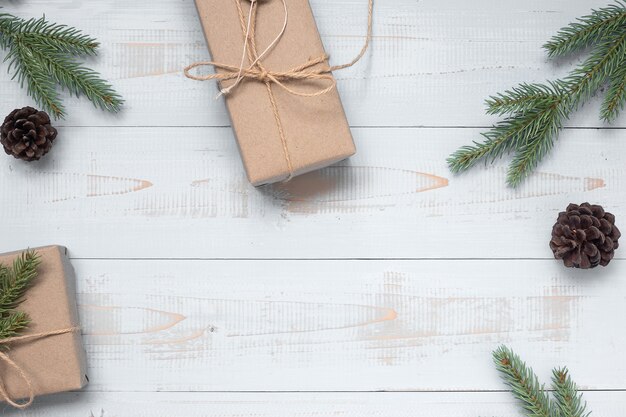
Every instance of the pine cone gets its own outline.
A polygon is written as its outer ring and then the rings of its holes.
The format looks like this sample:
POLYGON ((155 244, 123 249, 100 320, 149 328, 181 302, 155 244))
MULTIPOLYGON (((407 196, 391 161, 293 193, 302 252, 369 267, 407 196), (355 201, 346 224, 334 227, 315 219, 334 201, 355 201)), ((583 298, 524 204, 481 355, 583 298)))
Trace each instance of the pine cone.
POLYGON ((51 149, 53 142, 57 135, 56 129, 51 126, 48 114, 31 107, 25 107, 21 109, 15 109, 5 118, 0 131, 0 142, 3 146, 6 153, 20 159, 27 161, 39 160, 44 155, 51 149))
POLYGON ((557 221, 553 228, 550 246, 556 259, 563 259, 565 266, 585 269, 594 268, 599 265, 606 266, 613 259, 615 250, 619 245, 618 240, 622 234, 615 225, 615 215, 605 212, 601 206, 584 203, 580 205, 570 204, 564 212, 559 213, 557 221))

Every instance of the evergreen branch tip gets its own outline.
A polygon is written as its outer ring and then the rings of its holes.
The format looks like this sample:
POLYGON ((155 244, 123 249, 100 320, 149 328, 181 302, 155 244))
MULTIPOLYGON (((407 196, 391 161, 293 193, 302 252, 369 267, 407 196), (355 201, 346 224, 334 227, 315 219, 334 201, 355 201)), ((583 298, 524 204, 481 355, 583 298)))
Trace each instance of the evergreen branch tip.
POLYGON ((575 68, 564 78, 543 83, 524 83, 498 94, 493 95, 486 100, 486 113, 505 118, 483 134, 483 142, 474 141, 472 145, 462 147, 450 155, 447 161, 450 170, 454 173, 466 171, 480 161, 493 162, 508 153, 514 155, 507 174, 507 184, 515 188, 522 183, 551 151, 566 120, 605 85, 609 84, 601 110, 601 118, 607 122, 614 121, 626 105, 626 5, 620 1, 604 8, 593 10, 590 14, 563 28, 544 46, 550 56, 562 56, 591 46, 588 58, 575 68))
POLYGON ((493 358, 496 368, 500 373, 504 381, 509 387, 513 395, 521 404, 527 417, 589 417, 590 413, 587 409, 587 404, 583 401, 582 396, 578 391, 576 385, 572 380, 566 368, 554 368, 552 374, 553 399, 551 399, 548 392, 539 381, 533 370, 524 363, 519 356, 506 346, 501 346, 493 352, 493 358))
POLYGON ((27 314, 16 309, 23 300, 25 293, 36 278, 41 261, 40 256, 34 251, 28 250, 21 253, 14 261, 11 267, 0 264, 0 340, 14 336, 21 330, 27 327, 30 322, 30 320, 27 314))
POLYGON ((84 95, 98 108, 112 112, 119 112, 124 101, 108 82, 102 79, 99 74, 76 61, 76 57, 96 55, 99 44, 96 39, 72 27, 47 21, 45 16, 37 19, 33 18, 27 20, 5 13, 0 13, 0 47, 8 51, 4 61, 9 63, 8 70, 23 88, 25 86, 29 95, 46 111, 51 113, 56 119, 65 117, 65 110, 56 87, 67 90, 70 94, 79 97, 84 95))

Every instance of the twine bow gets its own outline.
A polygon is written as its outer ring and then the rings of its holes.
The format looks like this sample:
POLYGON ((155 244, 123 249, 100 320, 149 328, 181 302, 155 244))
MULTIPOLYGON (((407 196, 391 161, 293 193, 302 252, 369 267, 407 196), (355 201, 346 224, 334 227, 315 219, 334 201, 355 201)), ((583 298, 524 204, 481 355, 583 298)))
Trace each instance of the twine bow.
MULTIPOLYGON (((0 351, 0 360, 7 364, 11 368, 16 371, 20 378, 26 383, 28 390, 27 402, 19 402, 8 393, 1 376, 0 377, 0 398, 12 406, 19 409, 24 409, 28 407, 33 403, 35 396, 32 383, 26 372, 4 352, 0 351)), ((21 336, 0 339, 0 346, 17 342, 30 341, 43 338, 75 332, 81 329, 78 327, 71 327, 63 329, 21 336)))
POLYGON ((288 23, 288 13, 286 0, 281 0, 284 11, 284 21, 281 30, 272 42, 259 54, 257 50, 255 33, 256 25, 256 17, 259 0, 249 0, 250 6, 247 21, 240 0, 233 0, 238 12, 242 32, 244 39, 243 50, 240 65, 236 66, 212 61, 205 61, 193 63, 184 69, 185 76, 191 79, 200 81, 215 80, 221 83, 231 80, 236 80, 229 86, 221 89, 219 95, 228 95, 244 80, 252 80, 264 83, 266 87, 282 145, 283 151, 289 174, 286 181, 292 178, 294 171, 279 111, 272 86, 276 85, 292 95, 303 97, 315 97, 323 95, 336 88, 336 81, 332 75, 333 71, 349 68, 355 64, 363 57, 369 46, 372 35, 373 7, 373 0, 369 0, 368 19, 368 26, 366 40, 359 54, 351 61, 343 65, 316 67, 327 62, 329 57, 325 54, 307 61, 303 64, 287 71, 275 71, 266 69, 262 62, 262 58, 269 53, 280 40, 284 34, 288 23), (326 80, 330 84, 312 92, 299 91, 286 85, 285 81, 326 80), (219 73, 204 75, 197 75, 190 73, 193 69, 204 66, 210 66, 224 71, 219 73), (249 63, 247 67, 245 65, 246 55, 249 63))
MULTIPOLYGON (((336 81, 330 74, 331 68, 311 69, 311 68, 328 60, 328 55, 325 54, 315 59, 312 59, 300 66, 287 71, 269 71, 258 64, 250 68, 242 68, 215 62, 203 62, 195 63, 185 68, 185 75, 189 78, 202 81, 211 80, 218 80, 221 82, 235 79, 250 79, 266 83, 273 83, 279 86, 291 94, 304 97, 312 97, 325 94, 336 87, 336 81), (295 80, 327 80, 331 83, 329 86, 312 93, 307 93, 295 90, 287 86, 282 82, 295 80), (213 67, 225 70, 226 72, 200 76, 189 73, 190 69, 211 64, 213 67)), ((236 83, 226 88, 221 89, 219 95, 226 95, 233 91, 239 83, 237 80, 236 83)))

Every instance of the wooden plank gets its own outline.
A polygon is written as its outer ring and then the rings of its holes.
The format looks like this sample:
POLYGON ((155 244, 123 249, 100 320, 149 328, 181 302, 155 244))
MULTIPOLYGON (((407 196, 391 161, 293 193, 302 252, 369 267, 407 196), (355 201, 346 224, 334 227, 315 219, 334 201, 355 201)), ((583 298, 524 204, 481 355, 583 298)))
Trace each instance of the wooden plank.
POLYGON ((626 142, 619 140, 621 131, 573 130, 556 146, 553 156, 540 166, 539 172, 517 191, 505 187, 506 160, 491 168, 478 168, 464 176, 452 177, 444 162, 450 152, 480 135, 477 129, 355 129, 359 154, 347 162, 282 184, 256 189, 246 181, 230 128, 63 128, 51 156, 40 163, 28 164, 5 157, 0 168, 0 203, 4 217, 0 252, 58 242, 68 246, 75 258, 528 258, 550 258, 552 254, 547 245, 557 213, 570 203, 587 201, 602 204, 620 219, 626 219, 625 167, 621 156, 626 152, 626 142))
MULTIPOLYGON (((521 417, 520 407, 512 400, 509 393, 326 393, 307 394, 287 393, 278 394, 177 393, 79 393, 59 395, 38 399, 34 406, 25 411, 6 410, 3 415, 33 417, 87 417, 91 415, 98 417, 131 416, 142 417, 302 417, 339 415, 349 417, 414 417, 417 409, 420 416, 429 417, 464 417, 482 415, 521 417)), ((626 406, 626 394, 622 392, 588 392, 583 394, 594 414, 606 417, 621 417, 626 406)))
POLYGON ((89 365, 90 390, 105 391, 390 391, 497 390, 503 387, 491 361, 491 351, 503 342, 516 350, 545 378, 554 366, 567 365, 583 389, 623 389, 626 364, 621 353, 626 343, 626 334, 620 330, 626 311, 626 261, 616 261, 608 268, 592 272, 571 271, 552 261, 109 261, 77 260, 78 300, 89 365))
MULTIPOLYGON (((548 61, 541 47, 557 30, 595 7, 606 6, 607 0, 560 1, 556 0, 507 1, 479 0, 470 2, 459 0, 443 2, 436 0, 376 0, 374 38, 370 52, 358 66, 337 74, 349 121, 355 126, 489 126, 495 119, 484 114, 483 101, 488 96, 523 82, 543 81, 563 76, 576 62, 576 58, 554 62, 548 61)), ((192 1, 138 0, 114 7, 108 2, 50 0, 11 4, 9 10, 25 17, 38 16, 44 11, 49 19, 77 26, 97 37, 102 43, 101 57, 88 62, 110 80, 128 101, 120 117, 101 114, 84 101, 68 100, 68 117, 64 125, 186 126, 190 125, 223 126, 229 124, 223 103, 212 99, 216 91, 215 85, 186 80, 181 72, 187 64, 209 58, 192 1)), ((311 0, 323 39, 334 63, 343 63, 351 59, 362 46, 366 22, 366 0, 345 0, 339 1, 311 0)), ((8 74, 0 73, 0 100, 6 109, 22 106, 30 101, 8 74)), ((599 99, 567 123, 572 126, 603 126, 599 119, 599 99)), ((614 125, 626 127, 626 116, 622 116, 614 125)))

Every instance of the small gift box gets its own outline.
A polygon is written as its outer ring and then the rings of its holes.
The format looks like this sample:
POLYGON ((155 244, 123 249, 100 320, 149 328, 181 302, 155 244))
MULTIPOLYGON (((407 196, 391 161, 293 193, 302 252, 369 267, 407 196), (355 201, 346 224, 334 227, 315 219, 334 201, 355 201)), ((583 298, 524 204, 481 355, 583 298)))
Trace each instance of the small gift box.
MULTIPOLYGON (((336 82, 331 71, 349 66, 356 62, 362 55, 348 65, 330 67, 308 0, 195 0, 213 62, 192 64, 185 72, 188 77, 201 80, 217 79, 226 98, 226 103, 243 162, 250 182, 255 186, 279 181, 333 164, 355 154, 355 147, 341 101, 335 88, 336 82), (217 74, 208 76, 192 75, 189 70, 200 65, 215 66, 217 74)), ((370 32, 371 28, 371 6, 370 2, 370 32)))
MULTIPOLYGON (((35 396, 80 389, 84 387, 88 381, 86 373, 86 357, 82 342, 75 298, 75 275, 64 247, 50 246, 32 250, 39 258, 37 274, 25 290, 20 302, 15 306, 14 311, 26 313, 30 321, 26 328, 20 331, 13 337, 0 339, 0 400, 20 408, 28 407, 35 396)), ((7 268, 11 268, 15 259, 24 255, 23 251, 0 255, 0 263, 7 268)))

